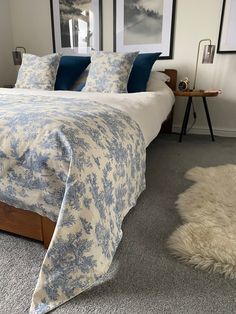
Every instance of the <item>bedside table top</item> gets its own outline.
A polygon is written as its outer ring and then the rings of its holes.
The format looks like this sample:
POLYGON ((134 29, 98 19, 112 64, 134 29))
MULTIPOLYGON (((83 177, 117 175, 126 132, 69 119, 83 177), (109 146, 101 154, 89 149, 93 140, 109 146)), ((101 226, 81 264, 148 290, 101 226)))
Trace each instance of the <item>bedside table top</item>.
POLYGON ((182 91, 178 91, 178 90, 174 92, 175 96, 193 97, 213 97, 218 96, 219 92, 219 91, 202 90, 196 90, 182 91))

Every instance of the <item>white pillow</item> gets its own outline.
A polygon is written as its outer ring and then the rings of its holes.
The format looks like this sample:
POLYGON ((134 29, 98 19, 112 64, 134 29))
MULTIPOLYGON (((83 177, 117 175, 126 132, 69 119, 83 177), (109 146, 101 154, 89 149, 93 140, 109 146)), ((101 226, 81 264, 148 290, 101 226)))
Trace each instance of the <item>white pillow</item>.
POLYGON ((165 82, 169 82, 170 81, 170 77, 164 73, 157 71, 152 71, 150 75, 149 80, 147 84, 147 91, 157 91, 161 89, 162 89, 167 86, 165 82))
POLYGON ((15 85, 16 88, 33 89, 50 90, 54 90, 54 87, 56 79, 57 72, 59 65, 61 55, 56 53, 41 57, 29 54, 23 54, 22 64, 19 70, 16 84, 15 85))
POLYGON ((86 83, 90 67, 90 63, 88 66, 89 67, 87 67, 76 81, 74 85, 72 86, 71 90, 74 91, 78 90, 78 87, 79 89, 82 85, 84 87, 86 83))
POLYGON ((170 82, 170 77, 166 74, 162 72, 156 71, 158 72, 155 72, 157 76, 161 81, 166 82, 170 82))

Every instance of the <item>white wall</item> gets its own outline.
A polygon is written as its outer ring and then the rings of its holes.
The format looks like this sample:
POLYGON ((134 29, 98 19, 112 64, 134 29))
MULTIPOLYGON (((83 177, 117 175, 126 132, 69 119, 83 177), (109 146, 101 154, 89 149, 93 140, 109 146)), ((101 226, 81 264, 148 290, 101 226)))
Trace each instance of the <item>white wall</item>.
MULTIPOLYGON (((162 70, 166 68, 174 68, 178 70, 178 80, 187 77, 193 82, 198 43, 201 39, 210 37, 213 43, 217 45, 221 13, 222 9, 222 0, 178 0, 176 8, 173 60, 160 60, 155 64, 155 68, 162 70)), ((227 136, 236 136, 236 54, 215 54, 214 64, 203 64, 199 63, 198 75, 196 88, 207 89, 211 88, 222 89, 223 94, 215 98, 208 98, 209 109, 215 134, 227 136)), ((113 23, 111 17, 113 8, 111 0, 103 0, 104 8, 104 12, 103 17, 106 31, 104 35, 104 49, 112 50, 113 23)), ((202 104, 201 99, 195 97, 194 101, 197 113, 197 122, 192 132, 197 133, 209 133, 206 119, 202 104)), ((186 103, 186 99, 177 97, 176 101, 174 123, 174 130, 178 130, 181 126, 186 103)))
MULTIPOLYGON (((222 0, 200 0, 196 1, 182 0, 177 2, 174 60, 163 62, 163 67, 173 67, 178 69, 180 78, 187 76, 193 81, 193 77, 196 58, 198 41, 203 38, 211 38, 213 43, 217 44, 222 6, 222 0)), ((213 125, 216 134, 236 136, 236 95, 234 91, 236 87, 235 75, 236 73, 236 54, 215 54, 214 64, 199 64, 197 83, 197 88, 207 89, 210 88, 219 88, 223 90, 223 94, 215 98, 208 98, 209 108, 211 115, 213 125)), ((195 98, 196 106, 198 117, 195 131, 200 133, 208 130, 207 124, 201 100, 195 98)), ((175 112, 175 125, 179 127, 183 116, 183 109, 186 99, 177 99, 177 104, 175 112)))
POLYGON ((13 41, 15 46, 23 46, 26 48, 27 52, 36 54, 40 56, 52 52, 52 36, 51 27, 50 4, 50 0, 9 0, 10 4, 12 20, 13 36, 13 41))
MULTIPOLYGON (((155 67, 161 70, 167 68, 176 68, 178 71, 178 79, 188 76, 192 82, 194 73, 198 42, 200 39, 210 37, 213 43, 217 44, 222 6, 222 0, 180 0, 177 1, 174 41, 174 45, 173 60, 161 60, 156 63, 155 67)), ((236 136, 236 96, 235 92, 236 86, 236 54, 225 54, 227 55, 216 54, 213 65, 205 65, 199 64, 198 81, 197 87, 205 89, 212 88, 219 88, 223 90, 223 95, 208 99, 209 108, 215 133, 228 136, 236 136)), ((10 0, 11 9, 14 46, 19 45, 25 46, 28 52, 43 55, 52 51, 51 23, 50 14, 50 0, 10 0)), ((113 0, 103 0, 104 50, 113 50, 113 0)), ((195 99, 197 114, 197 123, 193 132, 208 133, 208 129, 205 116, 200 99, 195 99)), ((186 99, 176 98, 174 126, 177 130, 182 122, 186 99)))
POLYGON ((13 49, 13 43, 10 12, 9 1, 7 0, 0 0, 0 87, 4 85, 11 84, 14 82, 15 74, 15 69, 14 67, 11 53, 13 49))

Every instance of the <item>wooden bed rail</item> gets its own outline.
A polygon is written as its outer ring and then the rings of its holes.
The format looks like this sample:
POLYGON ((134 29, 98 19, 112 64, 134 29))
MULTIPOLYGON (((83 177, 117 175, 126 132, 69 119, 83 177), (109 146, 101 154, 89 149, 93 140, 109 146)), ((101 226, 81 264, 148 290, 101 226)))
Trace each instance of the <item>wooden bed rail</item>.
POLYGON ((12 233, 26 237, 43 242, 45 248, 48 248, 55 228, 55 223, 45 217, 43 217, 36 213, 25 210, 19 209, 1 202, 0 203, 0 230, 12 233))

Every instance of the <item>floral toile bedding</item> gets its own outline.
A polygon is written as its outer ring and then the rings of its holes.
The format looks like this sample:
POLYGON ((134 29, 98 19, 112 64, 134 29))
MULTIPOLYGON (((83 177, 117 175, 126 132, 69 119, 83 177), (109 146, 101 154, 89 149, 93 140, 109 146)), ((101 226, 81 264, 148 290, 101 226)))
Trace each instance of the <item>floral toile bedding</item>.
POLYGON ((57 222, 55 231, 42 265, 36 287, 33 296, 30 310, 30 314, 44 314, 57 307, 80 293, 92 285, 107 272, 122 235, 121 225, 124 217, 135 204, 138 197, 145 187, 145 145, 143 135, 137 123, 122 111, 101 103, 87 99, 66 98, 61 96, 51 97, 47 95, 7 94, 2 93, 0 99, 0 201, 13 206, 36 212, 57 222))

